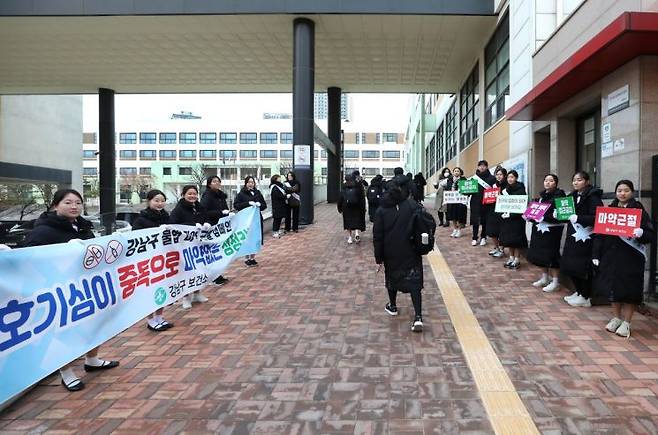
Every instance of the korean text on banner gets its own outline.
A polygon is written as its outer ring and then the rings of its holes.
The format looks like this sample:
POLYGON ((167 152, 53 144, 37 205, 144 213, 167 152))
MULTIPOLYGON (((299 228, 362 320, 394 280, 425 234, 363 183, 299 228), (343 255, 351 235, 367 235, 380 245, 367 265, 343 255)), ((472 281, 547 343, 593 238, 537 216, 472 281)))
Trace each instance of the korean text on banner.
POLYGON ((469 203, 469 197, 461 194, 457 191, 444 191, 444 204, 463 204, 465 205, 469 203))
POLYGON ((0 403, 3 403, 59 368, 120 333, 159 308, 170 304, 191 292, 202 289, 225 270, 233 258, 260 251, 262 235, 258 207, 249 207, 230 217, 225 217, 207 231, 184 225, 174 225, 123 233, 87 240, 79 244, 68 243, 26 248, 0 252, 0 374, 0 403))
POLYGON ((478 193, 479 189, 479 185, 476 179, 467 179, 465 180, 458 180, 458 189, 460 193, 465 195, 478 193))
POLYGON ((497 198, 499 194, 500 193, 498 188, 496 187, 492 187, 494 188, 486 189, 484 190, 483 195, 482 204, 495 204, 497 198))
POLYGON ((526 219, 536 221, 540 220, 551 206, 551 203, 542 203, 534 201, 528 205, 528 207, 523 214, 526 219))
POLYGON ((627 237, 633 237, 633 229, 641 227, 642 210, 633 208, 601 207, 597 207, 596 210, 595 224, 593 232, 599 234, 627 237))
POLYGON ((495 208, 495 212, 502 213, 523 214, 527 208, 528 196, 526 195, 498 195, 495 208))
POLYGON ((556 198, 554 200, 556 215, 557 220, 565 221, 568 220, 571 215, 575 214, 575 208, 574 201, 572 196, 568 196, 564 197, 556 198))

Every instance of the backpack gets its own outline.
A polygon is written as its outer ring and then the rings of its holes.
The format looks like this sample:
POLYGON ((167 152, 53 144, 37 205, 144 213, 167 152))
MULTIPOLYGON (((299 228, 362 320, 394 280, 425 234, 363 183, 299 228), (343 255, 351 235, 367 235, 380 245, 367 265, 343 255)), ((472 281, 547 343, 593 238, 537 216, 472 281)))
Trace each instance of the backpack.
POLYGON ((433 216, 425 210, 425 208, 421 206, 417 206, 414 210, 411 218, 409 231, 410 235, 410 240, 416 253, 420 255, 426 255, 434 249, 436 224, 433 216), (423 245, 422 241, 422 233, 428 233, 428 243, 423 245))
POLYGON ((367 195, 367 199, 369 203, 373 203, 378 201, 381 194, 381 188, 378 188, 374 186, 371 186, 368 190, 367 195))
POLYGON ((344 200, 347 205, 358 205, 359 203, 358 187, 346 187, 343 193, 343 196, 344 200))

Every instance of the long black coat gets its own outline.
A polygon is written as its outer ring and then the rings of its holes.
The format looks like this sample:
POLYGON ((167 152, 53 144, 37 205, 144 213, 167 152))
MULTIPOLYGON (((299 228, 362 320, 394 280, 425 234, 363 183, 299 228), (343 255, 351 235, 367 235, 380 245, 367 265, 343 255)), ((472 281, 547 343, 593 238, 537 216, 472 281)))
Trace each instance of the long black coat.
POLYGON ((382 200, 380 208, 376 212, 373 228, 373 238, 375 259, 378 264, 384 264, 385 270, 385 280, 387 289, 399 291, 405 293, 423 288, 423 271, 422 256, 416 253, 410 240, 409 225, 414 210, 421 206, 411 199, 394 198, 387 192, 382 200))
POLYGON ((172 224, 188 225, 195 226, 197 223, 202 224, 208 222, 205 214, 206 210, 199 202, 191 203, 181 198, 178 203, 172 211, 169 218, 169 223, 172 224))
MULTIPOLYGON (((592 258, 601 260, 594 281, 594 288, 597 294, 608 295, 611 302, 628 303, 638 305, 642 304, 644 287, 644 277, 646 258, 637 250, 627 244, 620 237, 596 234, 594 237, 592 258)), ((641 227, 644 235, 636 240, 643 244, 649 244, 653 239, 655 232, 650 218, 640 202, 633 199, 626 207, 642 209, 641 227)), ((613 201, 610 207, 617 207, 617 201, 613 201)))
POLYGON ((287 203, 286 190, 281 182, 270 185, 271 195, 271 200, 272 214, 273 218, 284 218, 287 216, 289 207, 287 203))
MULTIPOLYGON (((592 257, 593 240, 592 236, 583 241, 577 241, 574 236, 575 232, 574 226, 567 222, 567 234, 562 255, 560 270, 568 275, 585 279, 592 274, 592 265, 591 261, 592 257)), ((593 227, 595 219, 596 207, 603 205, 601 198, 602 190, 588 185, 581 195, 576 191, 569 193, 573 198, 578 218, 577 222, 585 227, 593 227)))
POLYGON ((249 203, 251 201, 260 203, 260 208, 261 238, 261 244, 264 244, 263 231, 263 222, 262 211, 267 209, 267 205, 261 193, 258 189, 248 190, 244 187, 235 197, 233 205, 236 210, 241 210, 246 208, 250 206, 249 203))
POLYGON ((551 206, 544 215, 543 222, 547 224, 561 224, 558 226, 553 226, 549 227, 547 232, 540 231, 536 222, 533 223, 530 245, 527 254, 528 261, 540 267, 551 268, 559 268, 561 240, 564 228, 563 224, 553 217, 554 207, 554 199, 566 196, 565 192, 561 189, 557 189, 550 192, 545 190, 541 192, 539 197, 538 202, 551 204, 551 206))
MULTIPOLYGON (((503 246, 511 248, 525 248, 528 246, 526 232, 526 223, 521 214, 510 214, 509 218, 502 218, 500 228, 500 242, 503 246)), ((510 195, 527 195, 524 184, 520 182, 517 182, 512 185, 508 185, 505 190, 510 195)))
MULTIPOLYGON (((495 204, 489 204, 485 205, 481 203, 484 195, 484 187, 478 184, 478 192, 470 195, 470 225, 478 225, 486 222, 491 208, 495 208, 495 204)), ((476 173, 484 182, 493 187, 496 181, 495 177, 491 174, 488 169, 481 173, 477 170, 476 173)))
MULTIPOLYGON (((487 236, 499 238, 500 234, 500 230, 502 221, 501 213, 495 213, 495 203, 490 205, 490 207, 486 209, 487 215, 486 230, 487 236)), ((500 183, 496 181, 495 186, 499 189, 499 193, 507 187, 507 182, 504 180, 500 183)))
POLYGON ((368 210, 369 218, 370 222, 374 222, 375 213, 381 202, 383 191, 382 187, 382 183, 380 179, 375 178, 371 181, 370 185, 367 190, 367 194, 366 196, 368 204, 368 210))
POLYGON ((346 183, 344 186, 338 201, 337 206, 338 212, 342 213, 344 228, 346 230, 358 230, 365 231, 365 220, 366 206, 365 193, 363 188, 360 184, 350 183, 346 183), (345 203, 345 196, 347 189, 354 189, 359 199, 358 203, 353 205, 345 203))
POLYGON ((154 228, 169 223, 170 216, 165 210, 157 211, 148 207, 141 211, 137 219, 136 218, 131 227, 135 230, 143 229, 148 228, 154 228))
POLYGON ((397 184, 400 188, 402 192, 402 197, 406 199, 408 197, 413 194, 415 189, 415 185, 411 179, 405 175, 401 174, 394 177, 390 180, 397 184))
POLYGON ((220 190, 216 191, 208 187, 203 194, 200 203, 205 208, 206 218, 209 223, 213 225, 217 224, 220 218, 224 217, 223 210, 229 210, 226 193, 220 190))
POLYGON ((70 240, 77 239, 85 240, 94 238, 93 227, 91 222, 81 217, 76 218, 76 229, 70 221, 63 217, 59 216, 54 211, 42 213, 35 223, 33 230, 28 233, 22 245, 26 247, 47 245, 70 242, 70 240))
MULTIPOLYGON (((467 206, 463 204, 447 204, 447 221, 457 221, 465 225, 467 218, 467 206)), ((458 191, 458 181, 467 179, 465 177, 461 177, 456 179, 452 175, 448 180, 445 191, 458 191)))

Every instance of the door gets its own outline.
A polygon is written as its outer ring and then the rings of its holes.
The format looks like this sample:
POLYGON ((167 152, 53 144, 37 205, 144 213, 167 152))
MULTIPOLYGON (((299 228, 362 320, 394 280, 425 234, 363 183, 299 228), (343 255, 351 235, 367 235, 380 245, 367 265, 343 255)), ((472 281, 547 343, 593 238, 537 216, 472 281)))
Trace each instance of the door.
POLYGON ((600 150, 601 146, 600 141, 600 108, 595 111, 577 120, 577 165, 576 170, 583 170, 589 173, 592 185, 598 186, 600 181, 599 168, 600 170, 600 150))

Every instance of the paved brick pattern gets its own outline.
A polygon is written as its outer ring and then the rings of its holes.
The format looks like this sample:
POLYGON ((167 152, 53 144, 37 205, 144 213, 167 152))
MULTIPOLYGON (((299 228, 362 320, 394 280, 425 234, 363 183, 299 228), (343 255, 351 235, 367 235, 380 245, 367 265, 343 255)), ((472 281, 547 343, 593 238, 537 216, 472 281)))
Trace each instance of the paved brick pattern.
POLYGON ((234 264, 227 274, 232 280, 227 286, 206 291, 211 301, 184 312, 178 305, 165 313, 177 327, 162 333, 149 332, 142 321, 104 345, 100 356, 121 360, 121 367, 104 373, 84 376, 87 388, 79 393, 66 393, 54 374, 0 415, 0 432, 33 433, 52 431, 59 433, 129 433, 316 434, 323 433, 401 434, 489 433, 493 432, 428 266, 425 271, 428 282, 424 293, 425 331, 422 335, 409 332, 413 311, 408 295, 399 296, 400 315, 393 319, 382 310, 387 300, 382 274, 375 274, 371 234, 366 232, 360 245, 346 245, 341 220, 333 205, 316 207, 317 225, 279 240, 268 238, 257 269, 247 269, 240 263, 234 264))

